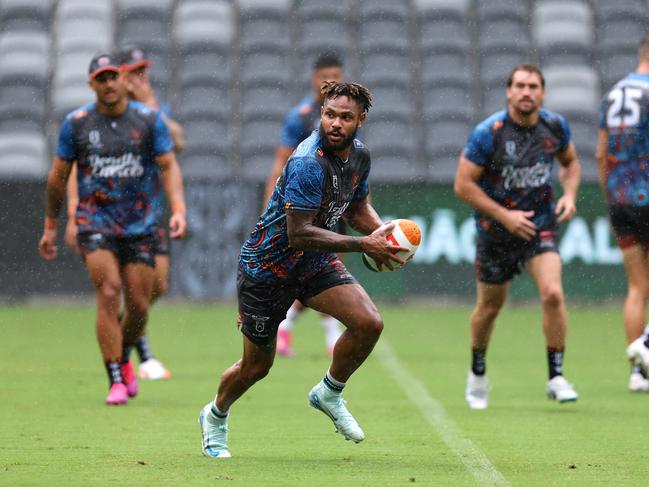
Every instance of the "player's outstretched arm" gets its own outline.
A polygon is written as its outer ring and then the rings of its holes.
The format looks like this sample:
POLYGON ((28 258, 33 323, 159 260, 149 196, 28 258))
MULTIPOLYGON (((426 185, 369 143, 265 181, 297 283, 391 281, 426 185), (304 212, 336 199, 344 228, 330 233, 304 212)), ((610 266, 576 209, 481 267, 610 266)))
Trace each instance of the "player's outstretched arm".
POLYGON ((186 216, 184 192, 182 175, 174 153, 168 152, 157 157, 156 161, 161 168, 163 184, 166 196, 172 211, 172 215, 169 222, 171 238, 181 238, 185 236, 186 230, 186 216))
POLYGON ((460 158, 454 184, 455 194, 462 200, 480 212, 500 222, 509 232, 518 237, 530 241, 536 234, 536 225, 529 219, 534 215, 533 211, 510 210, 502 206, 485 193, 478 183, 484 171, 482 167, 466 159, 463 152, 460 158))
POLYGON ((161 114, 166 125, 174 145, 174 151, 176 155, 180 154, 184 150, 185 146, 185 136, 183 127, 176 121, 170 118, 166 114, 162 113, 161 114))
POLYGON ((402 246, 394 245, 386 239, 394 227, 393 223, 382 225, 375 229, 371 234, 362 237, 342 235, 313 225, 317 211, 290 211, 286 213, 289 242, 292 248, 304 250, 311 250, 325 252, 364 252, 374 259, 379 264, 384 265, 391 270, 393 261, 401 265, 406 262, 394 253, 408 249, 402 246))
POLYGON ((566 150, 557 154, 557 157, 561 165, 559 172, 559 180, 563 190, 563 195, 558 199, 554 213, 558 216, 557 222, 559 223, 570 220, 576 213, 576 198, 580 182, 580 163, 573 143, 570 143, 566 150))
POLYGON ((57 157, 55 157, 47 179, 45 216, 43 233, 39 242, 39 253, 44 259, 49 260, 56 258, 57 254, 56 242, 58 217, 66 194, 66 184, 73 165, 57 157))
POLYGON ((383 222, 376 211, 370 203, 369 196, 360 201, 352 203, 344 214, 344 218, 351 227, 357 231, 365 235, 369 235, 370 234, 383 224, 383 222))
POLYGON ((76 222, 76 212, 79 202, 77 174, 77 165, 72 163, 72 168, 68 179, 66 188, 67 206, 67 220, 65 234, 64 238, 65 242, 74 252, 79 253, 80 251, 77 238, 78 232, 78 228, 76 222))

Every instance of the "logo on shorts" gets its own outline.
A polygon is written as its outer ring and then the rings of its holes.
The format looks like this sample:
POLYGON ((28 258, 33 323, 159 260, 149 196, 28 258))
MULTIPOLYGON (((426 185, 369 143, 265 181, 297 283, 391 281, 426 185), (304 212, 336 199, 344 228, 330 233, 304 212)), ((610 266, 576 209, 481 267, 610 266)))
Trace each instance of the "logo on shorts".
POLYGON ((262 333, 265 329, 266 323, 270 318, 271 317, 265 316, 261 316, 253 314, 249 314, 248 317, 252 319, 255 323, 255 331, 258 333, 262 333))
POLYGON ((505 146, 505 150, 506 154, 510 157, 514 157, 516 152, 516 143, 513 141, 506 141, 505 146))

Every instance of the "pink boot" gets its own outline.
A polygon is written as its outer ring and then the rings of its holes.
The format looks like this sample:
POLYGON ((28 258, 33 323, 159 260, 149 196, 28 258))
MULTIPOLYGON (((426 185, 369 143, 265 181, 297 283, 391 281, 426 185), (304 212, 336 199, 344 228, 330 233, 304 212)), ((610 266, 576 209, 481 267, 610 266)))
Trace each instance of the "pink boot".
POLYGON ((117 382, 113 383, 110 389, 105 401, 107 405, 123 405, 127 403, 128 399, 127 387, 123 383, 117 382))
POLYGON ((125 385, 127 389, 128 397, 134 398, 137 395, 139 390, 138 379, 136 374, 133 362, 129 360, 126 364, 121 365, 120 369, 123 380, 125 385))
POLYGON ((280 327, 277 334, 277 345, 276 349, 279 354, 283 356, 288 358, 293 357, 294 354, 291 346, 292 340, 292 332, 286 330, 282 330, 280 327))

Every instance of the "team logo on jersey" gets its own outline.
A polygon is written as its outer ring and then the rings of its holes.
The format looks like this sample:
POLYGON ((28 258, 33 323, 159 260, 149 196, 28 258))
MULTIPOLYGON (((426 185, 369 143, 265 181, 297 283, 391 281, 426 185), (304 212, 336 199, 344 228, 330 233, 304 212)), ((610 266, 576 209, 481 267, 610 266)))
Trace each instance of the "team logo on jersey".
POLYGON ((132 129, 130 132, 131 142, 136 145, 138 145, 141 141, 142 135, 141 131, 140 131, 136 129, 132 129))
POLYGON ((506 141, 505 146, 505 150, 506 154, 510 157, 514 157, 516 153, 516 143, 513 141, 506 141))
POLYGON ((103 144, 101 143, 100 132, 97 130, 91 130, 89 133, 89 142, 91 147, 95 148, 99 148, 103 147, 103 144))
POLYGON ((319 147, 316 152, 320 157, 323 157, 324 156, 324 152, 323 152, 322 148, 319 147))
POLYGON ((357 139, 354 139, 353 144, 354 142, 354 147, 360 149, 364 148, 364 146, 362 142, 357 139))

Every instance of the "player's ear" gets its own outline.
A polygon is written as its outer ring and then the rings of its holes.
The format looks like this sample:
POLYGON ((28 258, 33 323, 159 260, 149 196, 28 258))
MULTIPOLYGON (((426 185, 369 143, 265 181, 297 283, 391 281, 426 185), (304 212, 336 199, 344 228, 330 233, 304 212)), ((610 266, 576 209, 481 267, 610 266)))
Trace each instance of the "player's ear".
POLYGON ((360 128, 364 122, 366 117, 366 112, 362 112, 359 116, 359 120, 358 127, 360 128))

